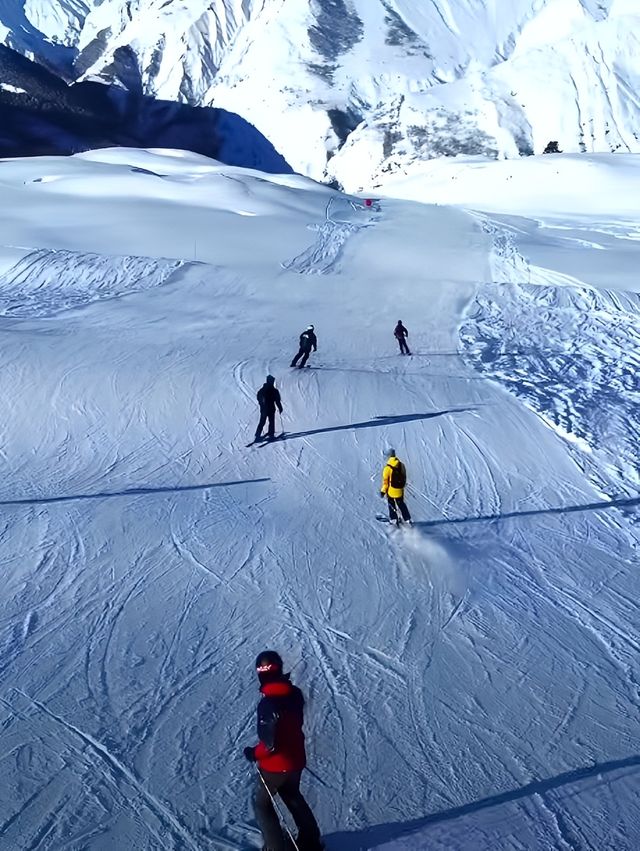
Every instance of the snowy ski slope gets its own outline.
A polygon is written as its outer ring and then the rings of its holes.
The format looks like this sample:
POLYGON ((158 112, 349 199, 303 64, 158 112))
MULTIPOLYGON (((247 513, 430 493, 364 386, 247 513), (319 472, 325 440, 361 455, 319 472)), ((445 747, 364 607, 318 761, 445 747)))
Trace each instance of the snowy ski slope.
POLYGON ((304 782, 331 851, 363 849, 635 849, 640 846, 638 710, 640 684, 638 406, 639 348, 637 162, 633 157, 590 157, 599 203, 583 179, 556 195, 554 169, 573 174, 574 160, 550 157, 512 164, 513 179, 501 181, 498 162, 483 197, 476 180, 478 163, 457 164, 458 186, 468 186, 470 203, 423 174, 396 191, 440 203, 384 198, 372 207, 300 177, 263 175, 178 152, 106 150, 67 159, 45 158, 0 162, 0 395, 2 609, 0 613, 0 850, 84 849, 247 849, 261 846, 249 805, 252 776, 241 749, 254 740, 255 653, 268 646, 279 649, 308 698, 307 727, 311 774, 304 782), (395 531, 375 520, 383 448, 391 443, 407 464, 415 529, 395 531), (246 449, 256 423, 255 393, 268 371, 276 375, 285 405, 283 442, 246 449), (313 321, 320 344, 306 371, 288 369, 299 333, 313 321), (515 189, 521 170, 545 192, 546 207, 528 209, 515 189), (392 332, 398 317, 409 327, 413 358, 399 358, 392 332), (620 213, 614 213, 620 182, 628 188, 620 213))

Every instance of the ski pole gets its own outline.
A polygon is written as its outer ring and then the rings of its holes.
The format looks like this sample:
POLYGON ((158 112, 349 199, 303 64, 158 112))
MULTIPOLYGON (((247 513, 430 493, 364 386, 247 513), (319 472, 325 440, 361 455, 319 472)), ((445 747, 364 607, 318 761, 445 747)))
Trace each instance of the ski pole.
POLYGON ((306 767, 306 771, 313 777, 323 786, 326 788, 330 788, 327 783, 312 770, 307 766, 306 767))
POLYGON ((281 810, 263 777, 256 765, 256 769, 262 783, 271 801, 273 807, 281 824, 287 833, 295 851, 300 851, 299 847, 296 842, 290 830, 281 810))

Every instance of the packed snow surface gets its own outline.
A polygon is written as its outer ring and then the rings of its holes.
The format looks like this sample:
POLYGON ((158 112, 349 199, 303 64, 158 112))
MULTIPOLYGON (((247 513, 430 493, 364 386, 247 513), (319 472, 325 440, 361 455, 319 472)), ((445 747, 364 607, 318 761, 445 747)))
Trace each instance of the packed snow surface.
POLYGON ((638 714, 640 695, 639 433, 638 162, 634 156, 548 157, 509 164, 455 161, 455 175, 416 172, 371 205, 298 176, 265 175, 175 151, 105 150, 77 157, 0 161, 0 316, 2 420, 0 676, 0 849, 224 850, 261 847, 249 801, 254 777, 241 749, 255 741, 255 654, 269 646, 279 650, 307 698, 306 727, 310 769, 303 784, 332 851, 364 849, 636 849, 640 846, 638 714), (414 528, 396 530, 377 520, 383 450, 391 444, 407 465, 414 528), (284 401, 283 440, 246 449, 257 423, 256 392, 268 372, 275 374, 284 401), (307 370, 290 370, 299 332, 313 322, 320 342, 307 370), (400 357, 391 332, 400 317, 408 328, 412 357, 400 357))

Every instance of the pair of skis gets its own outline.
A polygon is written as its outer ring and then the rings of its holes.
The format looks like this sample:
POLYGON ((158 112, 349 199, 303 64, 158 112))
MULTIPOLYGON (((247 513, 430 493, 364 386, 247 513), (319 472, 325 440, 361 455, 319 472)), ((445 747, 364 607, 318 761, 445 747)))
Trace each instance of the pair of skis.
POLYGON ((399 521, 391 520, 388 516, 381 514, 376 514, 375 519, 380 522, 389 524, 397 528, 401 528, 405 527, 412 528, 414 522, 410 521, 399 521))
POLYGON ((248 448, 257 445, 260 447, 262 447, 271 443, 276 442, 284 438, 286 433, 283 431, 282 433, 272 438, 266 437, 256 438, 245 446, 248 448))

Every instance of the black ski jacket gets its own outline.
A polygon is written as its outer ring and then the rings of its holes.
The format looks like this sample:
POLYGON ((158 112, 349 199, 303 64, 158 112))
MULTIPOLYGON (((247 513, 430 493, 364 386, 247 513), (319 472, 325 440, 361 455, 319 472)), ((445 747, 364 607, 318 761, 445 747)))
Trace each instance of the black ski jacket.
POLYGON ((283 409, 282 407, 280 394, 278 389, 273 384, 265 383, 260 389, 257 394, 257 398, 261 411, 265 411, 268 413, 275 413, 276 406, 281 414, 283 409))
POLYGON ((408 337, 409 332, 406 328, 402 323, 398 323, 394 330, 394 336, 398 339, 404 338, 408 337))
POLYGON ((317 351, 317 339, 313 330, 307 330, 300 335, 300 340, 299 344, 302 351, 306 352, 310 352, 313 346, 313 351, 317 351))

